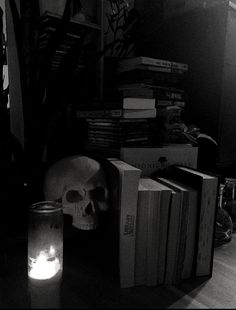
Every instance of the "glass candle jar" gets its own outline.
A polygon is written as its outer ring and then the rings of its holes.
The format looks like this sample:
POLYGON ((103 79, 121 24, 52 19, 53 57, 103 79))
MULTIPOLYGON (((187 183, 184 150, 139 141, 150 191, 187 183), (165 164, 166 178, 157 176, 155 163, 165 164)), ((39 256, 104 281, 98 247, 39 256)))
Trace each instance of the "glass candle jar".
POLYGON ((29 209, 28 228, 28 278, 36 280, 45 280, 60 279, 63 271, 63 218, 62 205, 52 201, 43 201, 31 205, 29 209))

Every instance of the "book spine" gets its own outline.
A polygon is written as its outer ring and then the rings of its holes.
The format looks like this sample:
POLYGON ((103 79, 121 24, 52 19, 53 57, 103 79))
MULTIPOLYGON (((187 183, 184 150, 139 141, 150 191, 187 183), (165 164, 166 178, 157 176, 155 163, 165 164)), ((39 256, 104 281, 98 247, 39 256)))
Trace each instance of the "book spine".
POLYGON ((196 276, 211 276, 212 272, 213 248, 214 236, 215 224, 215 220, 217 201, 217 191, 218 179, 214 179, 209 182, 205 180, 203 182, 201 196, 201 206, 199 222, 198 250, 197 257, 196 272, 196 276))
POLYGON ((126 176, 123 185, 123 190, 130 193, 127 198, 126 201, 122 201, 121 206, 122 206, 120 216, 120 276, 121 274, 120 282, 121 288, 129 287, 134 286, 135 282, 135 250, 136 228, 137 205, 138 195, 138 186, 140 175, 140 173, 135 173, 135 175, 126 176))
POLYGON ((161 222, 160 226, 159 239, 159 247, 157 265, 157 284, 161 284, 160 285, 164 283, 165 270, 166 266, 166 257, 167 247, 168 227, 168 223, 170 208, 171 191, 169 189, 168 191, 162 190, 161 197, 161 203, 160 216, 161 222), (168 204, 163 203, 168 200, 168 204))
POLYGON ((180 216, 181 212, 180 207, 181 209, 180 200, 180 194, 176 192, 172 192, 171 199, 171 203, 169 221, 168 232, 167 247, 166 266, 164 284, 169 285, 173 285, 175 280, 176 264, 177 264, 178 250, 179 242, 178 238, 180 230, 180 216))
POLYGON ((171 62, 166 60, 152 58, 146 57, 142 57, 142 62, 143 64, 147 64, 155 66, 170 67, 171 67, 171 62))
POLYGON ((146 283, 146 267, 147 255, 146 251, 147 243, 147 212, 146 208, 148 196, 148 192, 140 188, 138 194, 137 216, 136 227, 135 258, 135 285, 145 285, 146 283))
POLYGON ((105 118, 108 117, 122 117, 123 115, 123 110, 121 109, 114 109, 110 110, 78 110, 76 113, 77 118, 84 118, 101 117, 105 118))
MULTIPOLYGON (((134 69, 139 69, 151 71, 164 72, 172 73, 170 72, 172 72, 172 68, 168 67, 156 66, 152 65, 140 64, 142 65, 138 65, 134 66, 134 69)), ((177 70, 176 72, 178 72, 177 70)))
POLYGON ((173 100, 167 100, 157 99, 156 104, 157 107, 161 107, 176 106, 182 108, 184 108, 186 104, 186 102, 185 101, 173 100))
POLYGON ((145 70, 149 71, 166 72, 171 73, 172 71, 171 67, 157 66, 145 64, 139 64, 131 63, 121 67, 121 66, 117 68, 117 73, 123 73, 121 72, 131 71, 137 69, 145 70))
POLYGON ((171 64, 172 68, 177 69, 184 70, 182 71, 187 71, 188 69, 188 65, 183 63, 175 62, 171 62, 171 64))
POLYGON ((140 57, 134 58, 123 60, 122 59, 119 63, 119 67, 125 67, 133 64, 136 65, 149 65, 161 67, 167 67, 171 68, 171 62, 166 60, 152 58, 146 57, 140 57))
POLYGON ((158 243, 160 224, 160 209, 161 197, 160 192, 151 192, 152 196, 150 198, 151 202, 149 203, 148 214, 148 221, 147 225, 148 229, 147 248, 147 278, 146 282, 147 286, 153 286, 157 285, 157 274, 158 248, 159 244, 158 243))
POLYGON ((181 282, 182 273, 184 268, 184 262, 186 246, 187 234, 187 222, 189 210, 189 193, 190 192, 186 191, 181 193, 181 203, 182 207, 181 212, 180 231, 179 245, 178 262, 176 268, 176 273, 175 284, 177 284, 181 282))

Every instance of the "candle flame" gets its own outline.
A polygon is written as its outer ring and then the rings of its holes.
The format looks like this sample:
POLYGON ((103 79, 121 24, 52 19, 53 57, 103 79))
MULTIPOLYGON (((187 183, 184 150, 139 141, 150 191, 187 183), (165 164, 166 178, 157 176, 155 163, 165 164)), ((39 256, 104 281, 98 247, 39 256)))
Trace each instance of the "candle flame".
POLYGON ((53 246, 50 246, 50 250, 40 251, 40 253, 36 259, 32 258, 29 258, 30 262, 29 263, 30 269, 29 273, 29 277, 33 278, 34 279, 44 280, 49 279, 53 277, 57 274, 60 269, 60 264, 59 260, 55 255, 56 252, 53 246))

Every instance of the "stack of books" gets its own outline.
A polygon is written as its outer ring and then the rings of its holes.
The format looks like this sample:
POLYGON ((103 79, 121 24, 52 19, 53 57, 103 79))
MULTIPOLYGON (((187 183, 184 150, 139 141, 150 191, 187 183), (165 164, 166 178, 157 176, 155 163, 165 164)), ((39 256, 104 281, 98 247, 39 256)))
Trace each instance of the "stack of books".
POLYGON ((140 146, 149 144, 149 136, 150 136, 148 119, 156 118, 155 98, 145 96, 130 96, 118 97, 117 100, 107 102, 103 102, 103 105, 99 107, 91 109, 81 109, 77 110, 77 118, 82 119, 86 119, 87 127, 87 140, 86 151, 98 151, 100 154, 106 152, 106 156, 117 156, 121 147, 130 146, 140 146))
POLYGON ((189 167, 175 165, 168 175, 150 178, 141 176, 141 170, 116 158, 107 158, 109 176, 113 181, 111 185, 111 229, 118 251, 117 261, 119 268, 120 287, 129 287, 143 285, 149 286, 166 285, 175 285, 189 279, 203 276, 211 277, 212 273, 216 213, 218 189, 219 182, 218 177, 189 167))
POLYGON ((87 119, 88 133, 88 137, 87 146, 94 147, 98 147, 105 150, 110 148, 119 150, 122 147, 128 146, 143 145, 147 145, 149 137, 149 129, 148 124, 146 119, 110 119, 106 118, 102 119, 98 118, 90 118, 87 119))
POLYGON ((152 136, 152 142, 177 142, 178 138, 178 132, 182 130, 182 112, 185 107, 188 97, 183 87, 183 79, 188 69, 188 65, 183 63, 141 56, 139 57, 128 58, 119 61, 117 71, 119 78, 118 90, 121 91, 125 95, 132 95, 132 96, 145 94, 156 99, 157 118, 157 122, 152 122, 154 134, 152 136))
POLYGON ((122 59, 118 62, 117 72, 119 75, 119 82, 127 83, 139 82, 143 82, 148 83, 154 85, 170 86, 178 85, 182 78, 184 73, 188 70, 188 65, 183 63, 166 60, 140 56, 130 58, 122 59))

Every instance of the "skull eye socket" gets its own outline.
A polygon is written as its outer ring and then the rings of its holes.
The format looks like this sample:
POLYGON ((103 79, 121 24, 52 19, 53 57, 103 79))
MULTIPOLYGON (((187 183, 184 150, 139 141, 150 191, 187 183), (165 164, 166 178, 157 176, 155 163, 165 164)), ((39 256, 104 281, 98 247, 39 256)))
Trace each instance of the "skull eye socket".
POLYGON ((66 200, 71 203, 76 202, 82 201, 83 200, 83 196, 77 191, 75 190, 71 190, 67 192, 66 195, 66 200))
POLYGON ((104 201, 106 199, 106 195, 105 190, 103 187, 98 187, 96 188, 91 191, 90 190, 91 199, 95 201, 104 201))

